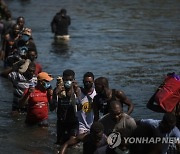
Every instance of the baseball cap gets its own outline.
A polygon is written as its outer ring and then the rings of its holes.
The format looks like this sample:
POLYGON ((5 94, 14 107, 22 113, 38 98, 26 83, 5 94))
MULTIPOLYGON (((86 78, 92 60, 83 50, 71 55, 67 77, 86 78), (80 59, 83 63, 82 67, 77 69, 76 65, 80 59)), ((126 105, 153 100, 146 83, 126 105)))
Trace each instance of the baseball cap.
POLYGON ((32 30, 30 28, 26 28, 23 30, 23 34, 26 35, 31 36, 32 34, 32 30))
POLYGON ((37 77, 39 81, 40 80, 43 80, 50 81, 54 79, 50 76, 49 75, 47 72, 43 72, 39 73, 37 77))

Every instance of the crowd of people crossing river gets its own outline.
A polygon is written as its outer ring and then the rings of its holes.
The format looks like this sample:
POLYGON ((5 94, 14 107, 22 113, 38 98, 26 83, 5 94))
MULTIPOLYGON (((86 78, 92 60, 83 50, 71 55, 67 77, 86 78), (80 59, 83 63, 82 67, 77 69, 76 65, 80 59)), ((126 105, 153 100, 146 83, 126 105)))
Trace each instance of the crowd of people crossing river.
MULTIPOLYGON (((146 104, 146 109, 163 114, 162 120, 152 118, 150 115, 148 119, 138 119, 132 116, 136 105, 130 97, 125 93, 123 89, 112 88, 111 84, 107 76, 103 75, 96 77, 93 71, 88 70, 83 74, 81 84, 77 81, 76 76, 77 72, 71 68, 66 68, 58 76, 54 76, 52 72, 46 70, 38 59, 39 52, 33 35, 33 31, 31 27, 27 27, 25 16, 17 16, 14 21, 12 17, 12 13, 5 1, 0 0, 0 23, 1 43, 0 58, 2 62, 2 69, 0 73, 1 77, 7 80, 12 86, 12 92, 13 96, 10 112, 10 118, 25 117, 25 127, 32 128, 37 126, 44 129, 49 127, 49 114, 53 112, 56 116, 56 133, 55 138, 56 142, 51 143, 57 145, 56 153, 73 153, 72 147, 78 149, 82 148, 83 154, 175 154, 180 153, 180 75, 173 72, 169 72, 162 83, 157 89, 146 104), (51 83, 55 81, 55 86, 51 83)), ((53 40, 68 41, 72 38, 68 28, 72 25, 70 16, 66 8, 60 8, 58 12, 54 14, 54 16, 49 24, 50 29, 54 36, 53 40)))

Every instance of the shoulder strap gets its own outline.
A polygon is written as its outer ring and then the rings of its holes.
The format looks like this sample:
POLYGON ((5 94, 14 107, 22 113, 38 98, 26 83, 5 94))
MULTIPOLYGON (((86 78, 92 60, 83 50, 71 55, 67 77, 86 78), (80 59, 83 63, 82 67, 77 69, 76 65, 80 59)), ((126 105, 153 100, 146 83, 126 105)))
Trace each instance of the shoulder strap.
POLYGON ((89 103, 92 103, 92 99, 87 93, 87 96, 89 103))

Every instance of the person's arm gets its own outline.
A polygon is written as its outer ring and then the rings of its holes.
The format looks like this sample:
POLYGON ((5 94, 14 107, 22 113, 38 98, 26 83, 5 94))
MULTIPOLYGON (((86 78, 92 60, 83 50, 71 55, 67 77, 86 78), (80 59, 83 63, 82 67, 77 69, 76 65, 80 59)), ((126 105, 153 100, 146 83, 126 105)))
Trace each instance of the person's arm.
POLYGON ((176 143, 176 147, 178 154, 180 154, 180 143, 177 143, 180 142, 179 140, 178 142, 176 143))
POLYGON ((8 78, 8 74, 13 71, 13 68, 11 67, 10 67, 6 68, 6 69, 2 71, 0 75, 5 78, 8 78))
POLYGON ((26 91, 25 91, 23 96, 22 97, 19 101, 19 106, 21 107, 25 106, 29 99, 29 97, 32 91, 33 93, 34 89, 33 87, 31 88, 30 88, 26 91))
POLYGON ((18 70, 23 63, 24 65, 25 60, 21 60, 17 62, 12 65, 14 66, 6 68, 5 70, 0 73, 1 76, 7 78, 9 73, 10 73, 14 71, 18 71, 18 70))
POLYGON ((81 101, 81 89, 78 84, 77 81, 73 81, 73 87, 74 93, 75 93, 77 98, 78 98, 79 101, 81 101))
POLYGON ((161 108, 158 104, 155 104, 155 99, 156 91, 155 94, 153 94, 151 98, 149 100, 146 106, 147 108, 151 110, 156 112, 165 113, 166 111, 161 108))
POLYGON ((68 147, 71 146, 72 146, 82 141, 83 141, 84 137, 88 134, 86 133, 82 134, 81 134, 76 137, 75 136, 71 136, 69 140, 63 144, 63 145, 60 151, 60 154, 65 154, 68 147))
POLYGON ((127 115, 128 114, 129 116, 132 112, 134 108, 134 104, 132 103, 130 99, 128 99, 128 98, 124 93, 123 91, 116 91, 116 97, 120 99, 120 103, 121 101, 122 103, 127 105, 128 107, 127 115))
POLYGON ((5 37, 2 37, 2 45, 0 53, 1 51, 0 56, 1 61, 2 60, 5 60, 5 56, 6 46, 7 42, 5 37))
POLYGON ((54 88, 52 96, 52 101, 49 102, 49 107, 50 111, 54 111, 57 107, 58 101, 58 96, 56 92, 57 88, 58 87, 54 88))
POLYGON ((52 101, 53 91, 51 87, 47 89, 47 94, 48 102, 51 103, 52 101))
POLYGON ((55 20, 56 16, 54 16, 52 21, 51 24, 51 29, 52 33, 55 33, 56 31, 56 18, 55 20))
POLYGON ((73 90, 76 96, 76 105, 75 103, 76 107, 77 112, 78 111, 82 109, 81 98, 81 89, 76 81, 73 81, 73 90))

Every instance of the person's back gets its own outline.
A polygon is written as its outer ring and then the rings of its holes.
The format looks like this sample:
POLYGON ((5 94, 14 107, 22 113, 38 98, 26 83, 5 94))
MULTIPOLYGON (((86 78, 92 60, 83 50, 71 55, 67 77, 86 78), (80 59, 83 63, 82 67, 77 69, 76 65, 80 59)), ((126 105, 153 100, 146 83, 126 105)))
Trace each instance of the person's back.
MULTIPOLYGON (((165 113, 162 120, 146 119, 142 119, 138 122, 139 124, 139 126, 148 125, 156 129, 164 140, 165 137, 166 139, 169 138, 173 137, 179 139, 180 137, 180 132, 178 128, 176 126, 176 119, 175 115, 174 115, 171 113, 165 113)), ((168 151, 169 145, 169 144, 170 143, 162 142, 162 154, 164 154, 168 151)), ((179 147, 180 145, 179 143, 175 146, 179 147)), ((174 139, 172 142, 169 142, 172 143, 173 143, 174 139)), ((178 148, 177 148, 178 150, 180 149, 178 148)))
MULTIPOLYGON (((143 142, 139 143, 129 143, 130 154, 162 154, 162 144, 159 140, 157 143, 150 142, 150 143, 143 142)), ((161 135, 157 129, 147 124, 143 124, 145 125, 139 125, 133 132, 131 136, 133 138, 141 138, 152 139, 156 140, 157 138, 161 138, 161 135)))
POLYGON ((66 11, 65 9, 61 9, 61 11, 56 14, 53 19, 51 23, 51 28, 53 33, 55 33, 55 36, 61 36, 68 35, 68 28, 71 23, 71 21, 70 16, 66 15, 66 11))

